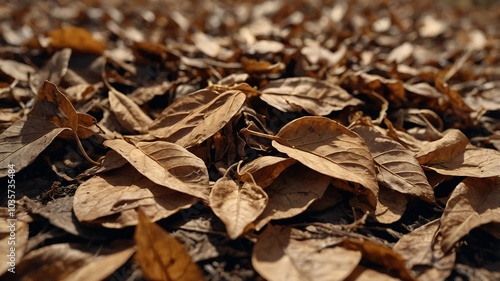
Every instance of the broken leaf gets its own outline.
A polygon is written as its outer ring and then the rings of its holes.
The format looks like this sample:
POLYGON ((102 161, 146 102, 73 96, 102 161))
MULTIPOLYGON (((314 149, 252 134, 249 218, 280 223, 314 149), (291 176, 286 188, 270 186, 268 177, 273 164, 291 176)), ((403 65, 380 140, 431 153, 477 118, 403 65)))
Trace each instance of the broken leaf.
POLYGON ((149 221, 146 216, 139 210, 139 222, 135 230, 134 239, 136 243, 137 251, 135 258, 141 267, 143 273, 147 280, 172 281, 193 281, 204 280, 202 273, 196 264, 192 262, 191 258, 181 244, 174 238, 170 236, 167 232, 157 225, 149 221))

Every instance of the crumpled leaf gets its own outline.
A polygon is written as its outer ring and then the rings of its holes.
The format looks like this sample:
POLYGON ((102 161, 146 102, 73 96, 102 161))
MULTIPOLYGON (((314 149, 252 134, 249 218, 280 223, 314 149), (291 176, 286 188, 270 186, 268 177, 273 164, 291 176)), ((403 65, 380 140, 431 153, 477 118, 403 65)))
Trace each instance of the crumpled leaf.
POLYGON ((99 281, 104 279, 110 275, 127 261, 133 254, 135 250, 130 240, 116 240, 109 244, 105 245, 90 245, 87 243, 66 243, 49 245, 32 251, 25 255, 16 268, 16 280, 24 281, 33 280, 46 280, 50 275, 50 280, 59 281, 99 281))
MULTIPOLYGON (((294 239, 294 229, 286 227, 268 225, 264 232, 260 234, 252 252, 252 264, 259 274, 267 280, 271 281, 284 280, 282 281, 309 280, 326 280, 333 281, 337 280, 341 281, 351 274, 361 260, 361 252, 354 250, 350 250, 340 246, 334 247, 328 247, 335 245, 334 242, 323 241, 320 239, 294 239)), ((339 238, 337 243, 342 240, 339 238)))
POLYGON ((290 122, 281 129, 271 144, 279 151, 286 154, 312 169, 329 176, 340 179, 357 183, 363 185, 367 190, 353 190, 355 193, 368 195, 371 206, 375 206, 376 202, 375 198, 378 193, 378 187, 373 159, 363 139, 339 123, 324 117, 301 117, 290 122))
POLYGON ((135 170, 131 165, 127 165, 119 169, 115 169, 109 172, 94 177, 86 181, 79 186, 74 196, 73 211, 80 222, 91 223, 97 223, 109 228, 122 228, 127 226, 136 225, 138 222, 138 211, 140 207, 145 215, 153 222, 169 216, 196 203, 196 198, 154 183, 135 170))
POLYGON ((490 223, 500 223, 500 178, 495 178, 486 178, 482 179, 468 178, 459 184, 452 193, 447 203, 441 219, 441 225, 439 231, 443 238, 441 250, 446 253, 463 237, 476 227, 490 223))
POLYGON ((380 183, 391 189, 395 190, 401 193, 416 196, 428 202, 434 202, 434 193, 432 188, 429 184, 423 170, 411 152, 397 142, 377 131, 374 127, 362 126, 355 126, 350 129, 360 135, 365 141, 372 155, 378 170, 377 178, 380 183))
POLYGON ((163 141, 147 142, 139 142, 134 145, 130 144, 125 141, 120 139, 108 140, 104 142, 105 146, 109 147, 117 152, 131 164, 139 172, 156 184, 187 194, 203 199, 208 199, 209 190, 208 179, 208 172, 204 162, 199 158, 182 147, 176 144, 163 141))
POLYGON ((204 280, 202 273, 196 264, 192 262, 191 258, 183 247, 176 239, 172 237, 163 229, 154 223, 150 222, 146 216, 141 212, 139 212, 139 222, 134 235, 134 239, 136 243, 137 251, 135 258, 139 264, 146 279, 150 280, 169 281, 193 281, 204 280))
POLYGON ((269 84, 262 88, 262 92, 261 99, 272 106, 284 112, 296 112, 302 109, 313 115, 327 115, 334 111, 340 110, 348 106, 353 106, 362 104, 362 102, 337 85, 327 82, 308 77, 295 77, 271 81, 269 84))
POLYGON ((286 170, 279 176, 265 190, 269 197, 269 201, 263 212, 256 221, 256 229, 259 230, 272 220, 288 218, 295 216, 303 212, 316 200, 322 197, 330 182, 330 177, 320 174, 299 164, 295 164, 286 170))
POLYGON ((245 182, 240 185, 231 178, 223 177, 214 184, 211 191, 209 199, 209 204, 213 212, 222 220, 226 227, 226 231, 231 239, 236 239, 244 232, 248 225, 254 221, 263 211, 267 204, 268 200, 268 196, 259 186, 252 182, 245 182))
POLYGON ((245 94, 239 91, 230 90, 220 94, 214 91, 206 90, 200 90, 177 100, 162 113, 149 127, 149 133, 157 138, 176 143, 187 148, 201 143, 213 135, 225 126, 234 115, 238 112, 245 101, 245 94))
POLYGON ((440 226, 439 220, 434 220, 402 236, 394 246, 393 249, 401 255, 405 261, 408 268, 412 270, 418 278, 418 280, 427 281, 438 281, 445 280, 451 273, 455 260, 456 253, 450 252, 446 254, 441 251, 441 243, 442 239, 434 239, 442 237, 435 236, 440 226))
POLYGON ((424 146, 421 149, 415 156, 420 164, 430 164, 449 161, 464 151, 469 143, 468 139, 460 130, 454 129, 450 129, 445 132, 442 138, 433 142, 428 143, 424 146))

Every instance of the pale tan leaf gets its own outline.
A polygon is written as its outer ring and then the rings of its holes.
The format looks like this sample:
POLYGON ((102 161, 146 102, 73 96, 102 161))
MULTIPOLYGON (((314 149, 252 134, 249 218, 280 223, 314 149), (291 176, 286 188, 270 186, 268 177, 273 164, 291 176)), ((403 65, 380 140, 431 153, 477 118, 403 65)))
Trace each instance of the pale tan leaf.
POLYGON ((277 80, 272 81, 263 88, 260 98, 272 106, 284 112, 295 112, 304 110, 313 115, 327 115, 334 111, 340 110, 348 106, 355 106, 363 103, 351 95, 346 91, 340 87, 327 81, 323 81, 308 77, 296 77, 277 80))
POLYGON ((159 226, 149 221, 147 217, 141 212, 139 212, 139 223, 135 230, 134 239, 136 243, 137 251, 135 258, 139 264, 146 279, 150 280, 167 281, 194 281, 205 280, 200 270, 180 243, 159 226))
POLYGON ((30 77, 30 83, 32 83, 35 89, 39 90, 47 80, 55 84, 59 84, 62 78, 68 70, 68 65, 72 52, 70 48, 66 48, 59 51, 55 52, 49 61, 38 71, 34 73, 32 77, 30 77))
POLYGON ((265 190, 269 197, 269 201, 264 211, 255 222, 256 228, 258 231, 271 220, 290 218, 299 214, 306 210, 314 201, 322 197, 330 182, 330 177, 326 176, 299 164, 295 164, 286 170, 269 186, 265 190))
POLYGON ((200 90, 177 100, 162 113, 149 127, 149 133, 157 138, 176 143, 184 147, 190 147, 201 143, 213 135, 225 126, 229 121, 240 109, 246 98, 245 94, 240 91, 227 91, 222 94, 209 90, 200 90))
POLYGON ((402 62, 412 55, 412 53, 414 48, 412 43, 406 42, 401 45, 395 48, 388 54, 387 61, 388 63, 394 62, 398 64, 402 62))
POLYGON ((16 271, 16 266, 22 258, 28 245, 29 227, 28 223, 18 218, 17 214, 13 211, 5 207, 0 207, 0 251, 5 262, 0 263, 0 277, 5 273, 14 276, 16 271), (14 248, 13 251, 10 249, 14 248))
POLYGON ((79 186, 74 196, 73 209, 75 215, 80 222, 89 223, 97 223, 109 228, 122 228, 127 226, 136 225, 138 221, 138 209, 141 208, 145 215, 152 221, 156 221, 176 213, 180 210, 187 208, 194 204, 197 200, 193 197, 170 189, 164 186, 157 185, 138 172, 131 165, 127 165, 121 168, 115 169, 106 173, 98 175, 86 181, 79 186))
POLYGON ((429 143, 422 147, 420 151, 414 156, 420 164, 430 164, 449 161, 464 151, 469 142, 468 138, 459 130, 455 129, 450 129, 445 132, 443 137, 440 139, 429 143))
POLYGON ((280 174, 284 170, 296 162, 296 160, 291 158, 286 158, 274 156, 262 156, 244 165, 240 170, 241 177, 243 181, 250 182, 251 180, 246 173, 250 173, 258 186, 264 188, 270 185, 280 174))
POLYGON ((89 243, 84 243, 80 244, 74 243, 55 244, 37 249, 30 252, 25 256, 16 268, 16 274, 17 280, 23 281, 46 280, 49 276, 50 280, 59 281, 99 281, 104 279, 110 275, 126 262, 133 254, 135 250, 132 241, 128 240, 118 240, 106 245, 89 245, 89 243))
POLYGON ((339 123, 324 117, 303 117, 294 120, 283 127, 276 136, 276 140, 272 140, 272 145, 278 150, 297 160, 310 168, 328 176, 353 182, 363 185, 367 190, 358 192, 368 196, 371 204, 375 207, 375 198, 378 193, 378 187, 373 159, 363 139, 339 123))
POLYGON ((431 98, 438 98, 442 97, 442 95, 438 90, 427 83, 423 82, 419 83, 413 84, 405 84, 404 86, 407 91, 417 94, 424 97, 431 98))
POLYGON ((138 142, 135 146, 123 140, 118 139, 104 141, 105 146, 109 147, 117 152, 131 164, 135 169, 155 183, 162 186, 203 199, 208 199, 209 190, 208 179, 208 172, 204 162, 199 158, 182 147, 176 144, 162 141, 150 142, 138 142))
POLYGON ((439 231, 443 237, 442 248, 443 252, 448 252, 455 244, 459 240, 466 235, 473 229, 479 226, 490 223, 500 223, 500 177, 488 178, 480 179, 468 178, 458 185, 452 193, 447 203, 441 219, 441 226, 439 231))
POLYGON ((215 40, 204 33, 200 32, 196 32, 192 37, 193 40, 196 47, 203 53, 208 56, 216 58, 221 51, 222 49, 221 47, 215 40))
POLYGON ((135 131, 141 133, 147 133, 148 127, 153 121, 139 106, 125 95, 113 88, 108 92, 110 105, 110 109, 115 115, 120 124, 126 129, 130 131, 135 131))
POLYGON ((0 59, 0 70, 6 74, 18 80, 25 82, 27 82, 29 77, 31 76, 31 74, 35 72, 34 68, 26 64, 17 61, 0 59))
POLYGON ((436 232, 438 231, 440 223, 439 220, 435 220, 416 229, 409 233, 402 236, 398 242, 394 245, 393 249, 401 255, 405 261, 408 268, 412 269, 412 270, 421 281, 441 281, 446 279, 450 274, 453 268, 455 261, 455 253, 453 252, 446 254, 441 251, 441 239, 437 239, 436 232))
POLYGON ((226 227, 226 231, 231 239, 236 239, 245 231, 246 227, 256 219, 263 211, 268 201, 268 197, 262 188, 251 182, 245 182, 240 186, 233 180, 223 177, 216 182, 212 188, 209 199, 209 204, 213 212, 222 220, 226 227))
POLYGON ((464 176, 480 178, 495 177, 500 176, 500 153, 498 150, 476 147, 469 144, 463 152, 452 159, 448 161, 424 165, 427 168, 433 170, 442 175, 459 176, 464 176))
POLYGON ((410 151, 397 142, 377 131, 374 127, 364 126, 357 126, 350 128, 364 139, 373 157, 378 171, 377 178, 380 184, 404 194, 412 195, 420 198, 428 202, 434 202, 434 193, 432 188, 429 184, 423 170, 418 162, 410 151))
POLYGON ((290 228, 268 225, 264 232, 260 234, 252 252, 252 264, 258 273, 267 280, 271 281, 326 280, 330 281, 343 280, 351 274, 361 260, 361 254, 359 251, 349 250, 339 246, 335 247, 329 247, 319 239, 293 239, 293 229, 290 228))

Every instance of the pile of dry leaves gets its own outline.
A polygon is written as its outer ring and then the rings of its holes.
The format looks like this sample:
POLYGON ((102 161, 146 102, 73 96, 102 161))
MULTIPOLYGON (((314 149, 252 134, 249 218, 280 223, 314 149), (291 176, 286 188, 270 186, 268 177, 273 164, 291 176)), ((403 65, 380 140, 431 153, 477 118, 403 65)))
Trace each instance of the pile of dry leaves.
POLYGON ((0 229, 0 280, 350 280, 500 280, 500 6, 472 6, 467 0, 450 6, 450 1, 312 1, 103 1, 79 1, 12 1, 0 4, 0 174, 2 186, 0 229))

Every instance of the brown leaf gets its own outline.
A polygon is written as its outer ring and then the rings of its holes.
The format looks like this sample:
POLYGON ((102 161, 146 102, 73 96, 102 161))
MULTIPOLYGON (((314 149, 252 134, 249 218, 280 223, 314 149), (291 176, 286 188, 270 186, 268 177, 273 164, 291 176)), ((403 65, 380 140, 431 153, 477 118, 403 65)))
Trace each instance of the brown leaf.
POLYGON ((262 94, 260 98, 272 106, 284 112, 296 112, 302 109, 313 115, 327 115, 334 111, 340 110, 348 106, 355 106, 363 103, 351 95, 340 87, 331 83, 307 77, 296 77, 277 80, 272 81, 262 89, 262 94))
POLYGON ((79 221, 87 223, 97 223, 109 228, 122 228, 127 226, 136 225, 138 222, 138 211, 140 207, 145 215, 153 222, 167 217, 193 205, 197 200, 193 197, 170 189, 164 186, 157 185, 138 172, 131 165, 127 165, 119 169, 115 169, 109 172, 94 177, 86 181, 79 186, 74 197, 73 209, 75 214, 79 221))
POLYGON ((231 239, 236 239, 244 232, 248 225, 254 221, 263 211, 267 204, 268 200, 268 196, 259 186, 254 183, 249 182, 245 182, 240 185, 236 182, 228 178, 223 177, 214 184, 211 191, 209 199, 209 204, 213 212, 222 220, 226 227, 226 231, 231 239))
POLYGON ((153 121, 139 106, 125 95, 113 88, 112 88, 108 93, 109 97, 110 109, 117 118, 120 124, 126 129, 130 131, 135 131, 141 133, 147 133, 148 127, 153 121))
POLYGON ((368 190, 352 190, 355 192, 368 195, 371 205, 375 205, 375 198, 378 193, 378 187, 373 159, 363 139, 339 123, 324 117, 303 117, 294 120, 283 127, 276 136, 276 139, 272 141, 272 145, 278 150, 297 160, 310 168, 328 176, 353 182, 363 185, 368 190))
POLYGON ((308 46, 301 48, 300 53, 304 55, 311 64, 316 64, 322 61, 326 61, 326 66, 331 67, 337 65, 345 56, 347 52, 347 48, 345 44, 341 44, 337 51, 333 52, 327 49, 317 45, 308 46))
POLYGON ((435 239, 440 224, 439 220, 435 220, 416 229, 409 233, 402 236, 398 242, 394 245, 393 249, 401 255, 406 262, 407 267, 411 269, 415 273, 419 280, 426 281, 441 281, 446 279, 451 273, 455 260, 455 253, 453 252, 446 254, 441 251, 441 239, 439 240, 435 239))
POLYGON ((333 243, 326 243, 320 239, 293 239, 294 231, 292 228, 268 225, 264 232, 260 234, 252 252, 252 264, 259 274, 267 280, 271 281, 284 280, 282 281, 309 280, 327 280, 331 281, 340 280, 344 280, 356 267, 361 259, 361 255, 359 251, 351 250, 341 247, 328 247, 333 243))
POLYGON ((50 280, 59 281, 99 281, 104 279, 110 275, 126 262, 133 254, 135 250, 131 241, 127 240, 116 240, 108 245, 90 245, 86 243, 79 244, 75 243, 69 243, 55 244, 37 249, 30 252, 24 257, 16 268, 16 276, 20 281, 37 280, 45 280, 50 276, 50 280))
POLYGON ((464 151, 448 161, 425 165, 425 167, 435 171, 440 174, 454 176, 463 176, 483 178, 500 176, 500 153, 498 150, 483 148, 479 148, 469 144, 464 151))
POLYGON ((316 200, 322 197, 330 182, 329 177, 307 168, 299 164, 295 164, 286 170, 269 186, 265 190, 269 197, 269 201, 264 211, 255 222, 257 231, 266 225, 268 221, 280 219, 290 218, 303 212, 316 200))
POLYGON ((447 203, 441 219, 440 234, 443 236, 442 247, 443 252, 447 253, 455 244, 458 241, 476 227, 490 223, 500 223, 500 209, 499 205, 500 199, 500 180, 497 176, 496 178, 488 178, 480 179, 468 178, 458 185, 452 193, 447 203))
POLYGON ((162 113, 149 127, 149 133, 157 138, 176 143, 187 148, 201 143, 213 135, 225 126, 234 115, 238 112, 245 101, 245 94, 239 91, 227 91, 222 94, 208 90, 200 90, 177 100, 162 113))
POLYGON ((285 68, 285 66, 282 62, 278 62, 273 64, 271 62, 263 60, 257 60, 249 58, 243 57, 241 59, 241 63, 243 67, 243 70, 248 73, 263 74, 268 74, 277 73, 281 71, 285 68))
POLYGON ((363 258, 369 261, 382 266, 388 271, 393 272, 400 278, 404 280, 416 280, 416 279, 406 266, 404 260, 401 255, 390 248, 380 243, 375 242, 367 240, 363 240, 348 238, 343 240, 342 246, 348 249, 360 251, 363 255, 363 258))
POLYGON ((148 142, 138 142, 135 146, 117 138, 116 140, 108 140, 104 142, 105 146, 109 147, 117 152, 131 164, 143 175, 156 184, 187 194, 203 199, 208 199, 209 192, 208 179, 208 172, 204 162, 184 148, 176 144, 162 141, 148 142))
POLYGON ((212 38, 201 32, 198 32, 193 35, 192 39, 193 39, 195 45, 201 52, 210 57, 217 57, 218 55, 221 51, 221 46, 212 38))
POLYGON ((27 82, 30 76, 34 73, 35 73, 35 69, 32 67, 26 64, 17 61, 0 59, 0 70, 4 73, 14 78, 15 79, 25 82, 27 82))
POLYGON ((414 48, 412 44, 408 42, 406 42, 401 45, 396 48, 395 48, 388 54, 387 61, 388 63, 394 62, 398 64, 401 63, 409 57, 410 57, 412 53, 414 48))
POLYGON ((51 122, 47 120, 36 118, 28 118, 27 120, 23 119, 16 122, 2 133, 0 136, 0 178, 8 175, 8 164, 14 164, 16 171, 19 171, 31 164, 42 151, 62 132, 70 128, 59 128, 51 122))
POLYGON ((263 188, 265 188, 271 184, 285 169, 295 163, 296 163, 296 160, 291 158, 286 158, 274 156, 262 156, 244 165, 240 170, 241 175, 241 179, 246 182, 250 182, 252 179, 249 178, 247 172, 251 174, 257 185, 263 188))
POLYGON ((193 281, 204 280, 202 273, 196 264, 192 262, 191 258, 183 247, 176 239, 172 237, 163 229, 154 223, 150 222, 146 216, 141 212, 139 212, 139 222, 135 230, 134 239, 136 243, 137 251, 135 258, 139 264, 146 279, 150 280, 169 281, 193 281))
POLYGON ((70 26, 56 29, 49 32, 41 43, 40 38, 34 38, 27 42, 25 46, 32 48, 45 48, 50 47, 56 49, 60 49, 69 48, 77 52, 95 54, 100 55, 104 53, 105 47, 103 43, 95 40, 90 32, 83 28, 70 26))
POLYGON ((375 208, 372 206, 366 203, 363 197, 356 197, 352 198, 349 202, 352 207, 358 208, 365 212, 372 214, 373 216, 379 223, 388 224, 394 223, 400 219, 404 213, 406 209, 407 201, 405 195, 391 189, 389 189, 382 185, 379 187, 379 191, 375 208))
POLYGON ((29 82, 34 85, 35 89, 40 90, 41 87, 44 86, 44 81, 49 81, 57 86, 60 82, 62 77, 67 73, 68 67, 69 62, 72 52, 70 48, 66 48, 54 53, 50 60, 38 71, 34 73, 29 82))
POLYGON ((463 152, 469 143, 468 139, 460 130, 454 129, 450 129, 444 132, 444 136, 440 139, 427 144, 421 148, 421 149, 415 156, 420 164, 431 164, 441 162, 446 162, 452 159, 463 152))
POLYGON ((374 127, 362 126, 355 126, 350 129, 360 135, 365 141, 372 155, 378 171, 377 178, 379 182, 389 188, 397 191, 401 193, 416 196, 428 202, 434 202, 434 193, 432 188, 429 184, 423 170, 411 152, 397 142, 377 131, 374 127))

